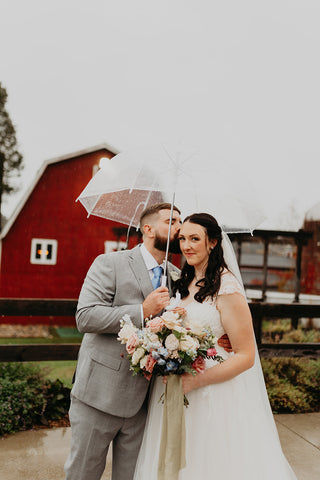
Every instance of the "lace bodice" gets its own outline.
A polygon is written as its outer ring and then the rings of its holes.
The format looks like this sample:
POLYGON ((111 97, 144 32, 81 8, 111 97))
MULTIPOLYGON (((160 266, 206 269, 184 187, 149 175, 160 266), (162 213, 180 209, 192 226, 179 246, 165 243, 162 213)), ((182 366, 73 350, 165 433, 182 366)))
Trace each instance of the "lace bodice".
POLYGON ((243 287, 232 273, 226 270, 222 275, 221 278, 221 283, 218 295, 238 293, 244 296, 245 296, 244 288, 243 287))
POLYGON ((208 297, 203 303, 196 302, 195 300, 183 306, 183 300, 181 305, 186 309, 187 313, 184 320, 184 324, 195 325, 201 327, 211 327, 217 338, 219 338, 226 333, 221 322, 220 313, 217 307, 217 298, 221 295, 225 295, 237 293, 246 296, 242 286, 233 274, 226 270, 221 277, 221 285, 216 297, 212 298, 208 297))

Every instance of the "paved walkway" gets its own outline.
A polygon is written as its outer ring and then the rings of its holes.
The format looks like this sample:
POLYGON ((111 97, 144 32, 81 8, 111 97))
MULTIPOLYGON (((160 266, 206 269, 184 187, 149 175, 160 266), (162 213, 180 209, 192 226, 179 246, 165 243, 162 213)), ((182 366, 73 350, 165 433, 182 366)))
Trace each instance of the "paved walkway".
MULTIPOLYGON (((70 428, 58 428, 54 429, 22 432, 0 439, 0 480, 64 480, 63 466, 69 451, 71 433, 70 428)), ((276 415, 275 418, 284 453, 295 472, 299 480, 320 480, 320 412, 311 414, 289 415, 276 415)), ((111 475, 110 455, 105 472, 101 480, 111 480, 111 475)))

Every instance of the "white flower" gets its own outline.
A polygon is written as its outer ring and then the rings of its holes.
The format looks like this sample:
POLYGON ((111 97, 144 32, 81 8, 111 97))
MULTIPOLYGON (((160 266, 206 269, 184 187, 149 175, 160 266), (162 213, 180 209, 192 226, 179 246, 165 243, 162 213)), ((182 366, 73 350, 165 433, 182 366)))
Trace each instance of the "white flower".
POLYGON ((145 351, 142 347, 138 347, 135 351, 132 356, 132 360, 131 361, 132 365, 137 365, 140 359, 144 356, 145 352, 145 351))
POLYGON ((175 327, 180 325, 182 320, 181 319, 179 315, 179 314, 168 311, 161 316, 161 317, 163 320, 166 327, 170 329, 175 329, 175 327))
POLYGON ((129 314, 125 314, 122 318, 121 321, 123 324, 126 323, 132 324, 131 318, 129 314))
POLYGON ((179 347, 181 351, 196 350, 198 349, 200 345, 198 340, 197 339, 190 336, 191 335, 186 335, 186 337, 180 341, 180 347, 179 347))
POLYGON ((192 321, 191 323, 187 322, 186 325, 187 328, 190 329, 190 332, 197 336, 201 338, 205 336, 206 335, 205 328, 201 323, 197 323, 196 321, 192 321))
POLYGON ((123 324, 123 325, 118 334, 118 340, 121 341, 122 344, 126 343, 128 339, 133 333, 137 332, 138 328, 133 324, 131 320, 123 324))
POLYGON ((154 333, 146 330, 145 334, 143 338, 143 347, 148 351, 150 351, 152 349, 156 349, 160 347, 161 345, 161 343, 157 335, 154 333))
POLYGON ((180 273, 174 270, 173 270, 171 271, 170 272, 170 276, 173 282, 178 281, 176 280, 180 279, 180 273))
POLYGON ((140 361, 140 367, 141 369, 145 368, 147 361, 148 355, 145 355, 140 361))
POLYGON ((183 335, 187 334, 187 330, 182 326, 181 325, 177 325, 174 327, 174 331, 179 332, 177 333, 185 334, 183 335))
POLYGON ((159 341, 158 337, 155 333, 151 333, 148 335, 151 342, 154 343, 158 343, 159 341))
POLYGON ((168 350, 173 351, 178 349, 179 347, 179 341, 174 334, 169 334, 165 341, 165 346, 168 350))

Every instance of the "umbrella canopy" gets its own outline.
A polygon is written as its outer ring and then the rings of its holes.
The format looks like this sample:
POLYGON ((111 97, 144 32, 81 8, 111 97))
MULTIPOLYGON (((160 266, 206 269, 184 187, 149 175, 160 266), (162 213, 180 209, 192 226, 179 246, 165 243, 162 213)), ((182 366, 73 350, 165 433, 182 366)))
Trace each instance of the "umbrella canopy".
POLYGON ((225 232, 243 231, 252 232, 264 219, 264 214, 259 204, 258 195, 248 183, 248 179, 241 179, 241 171, 235 167, 213 158, 209 154, 196 148, 186 148, 164 145, 154 145, 121 153, 104 163, 102 167, 90 181, 78 198, 89 214, 120 222, 132 226, 138 227, 141 213, 147 206, 160 202, 174 202, 181 209, 183 216, 196 212, 205 212, 213 214, 225 232))

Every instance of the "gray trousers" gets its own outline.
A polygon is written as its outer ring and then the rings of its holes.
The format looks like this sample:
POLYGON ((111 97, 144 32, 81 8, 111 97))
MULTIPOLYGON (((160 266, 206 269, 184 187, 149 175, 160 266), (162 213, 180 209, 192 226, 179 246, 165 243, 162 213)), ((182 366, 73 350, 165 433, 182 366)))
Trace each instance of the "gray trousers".
POLYGON ((85 404, 71 396, 71 404, 69 414, 72 432, 70 453, 65 464, 65 480, 100 480, 105 468, 109 446, 112 440, 112 480, 132 480, 134 473, 137 458, 142 440, 147 410, 145 404, 134 417, 128 418, 117 417, 104 413, 85 404))

